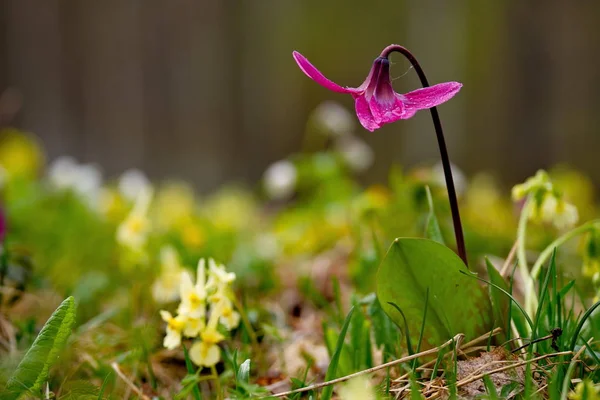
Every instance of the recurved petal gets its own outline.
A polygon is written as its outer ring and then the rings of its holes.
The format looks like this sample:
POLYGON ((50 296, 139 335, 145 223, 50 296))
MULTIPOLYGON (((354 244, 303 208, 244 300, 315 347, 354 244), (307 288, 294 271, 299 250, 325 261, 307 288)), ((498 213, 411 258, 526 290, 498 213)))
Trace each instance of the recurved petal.
POLYGON ((376 122, 374 118, 368 103, 365 96, 360 95, 355 97, 355 107, 357 116, 362 126, 366 129, 372 132, 381 127, 381 125, 376 122))
POLYGON ((463 84, 456 82, 447 82, 420 89, 401 95, 400 95, 405 105, 405 114, 401 119, 406 119, 412 117, 416 111, 431 108, 443 103, 450 99, 459 91, 463 84))
POLYGON ((307 76, 315 81, 315 82, 328 89, 340 93, 352 93, 356 91, 356 89, 349 88, 345 88, 333 82, 327 78, 315 67, 302 55, 298 52, 294 50, 293 55, 295 60, 300 68, 307 76))

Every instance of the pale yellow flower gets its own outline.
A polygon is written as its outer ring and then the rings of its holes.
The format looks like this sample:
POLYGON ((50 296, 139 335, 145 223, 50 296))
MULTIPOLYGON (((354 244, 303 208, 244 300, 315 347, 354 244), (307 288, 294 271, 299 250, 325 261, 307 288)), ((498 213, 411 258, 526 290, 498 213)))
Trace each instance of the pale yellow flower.
POLYGON ((185 326, 183 332, 184 336, 192 338, 197 337, 206 327, 205 318, 203 317, 201 318, 187 318, 185 326))
POLYGON ((185 315, 191 318, 204 318, 206 314, 206 301, 207 297, 206 286, 205 259, 201 259, 198 264, 196 281, 195 285, 189 273, 181 273, 180 294, 181 302, 178 309, 178 313, 185 315))
POLYGON ((575 390, 569 393, 568 398, 572 400, 600 400, 600 393, 599 389, 595 386, 593 382, 588 380, 584 380, 579 382, 575 388, 575 390))
POLYGON ((578 212, 575 206, 558 197, 553 193, 546 193, 540 207, 540 217, 544 222, 553 224, 558 229, 567 229, 574 226, 578 220, 578 212))
POLYGON ((234 281, 236 277, 235 273, 231 272, 227 272, 223 264, 217 264, 212 257, 209 261, 209 280, 207 284, 208 287, 215 287, 226 286, 230 284, 234 281))
POLYGON ((209 367, 215 365, 220 359, 220 350, 217 344, 226 338, 217 330, 219 320, 221 315, 218 307, 213 307, 208 323, 205 328, 201 331, 200 336, 201 341, 194 344, 190 350, 190 357, 194 363, 200 366, 205 366, 209 367))
POLYGON ((240 321, 240 317, 239 313, 234 310, 231 301, 226 298, 221 300, 218 306, 220 315, 220 322, 226 329, 230 331, 238 326, 240 321))
POLYGON ((150 221, 147 215, 149 206, 152 198, 152 190, 143 190, 139 195, 132 210, 117 230, 117 239, 118 243, 126 247, 136 250, 141 250, 145 245, 151 229, 150 221))
POLYGON ((217 364, 220 360, 220 350, 218 345, 209 343, 204 341, 198 341, 193 344, 189 351, 189 357, 197 366, 211 367, 217 364))
POLYGON ((163 344, 167 349, 173 349, 177 347, 181 344, 182 332, 186 325, 186 318, 183 316, 179 316, 173 317, 170 312, 162 310, 161 309, 160 314, 163 320, 167 322, 166 333, 167 333, 164 339, 163 344))
POLYGON ((524 183, 515 185, 512 189, 512 196, 513 200, 517 201, 523 199, 528 195, 541 190, 552 190, 552 184, 548 175, 546 171, 540 169, 536 174, 536 175, 527 179, 524 183))
POLYGON ((163 303, 170 302, 179 299, 179 293, 182 273, 185 272, 184 268, 181 266, 179 258, 175 249, 170 246, 166 246, 161 249, 160 257, 161 263, 161 272, 157 279, 152 286, 152 295, 156 302, 163 303))
POLYGON ((363 376, 359 376, 350 380, 345 384, 338 389, 339 397, 342 400, 375 400, 376 396, 372 387, 372 386, 367 377, 363 376))
POLYGON ((180 226, 191 219, 194 213, 196 205, 196 201, 193 189, 185 183, 179 182, 171 182, 164 186, 158 191, 155 205, 156 215, 156 221, 160 230, 167 230, 180 226))

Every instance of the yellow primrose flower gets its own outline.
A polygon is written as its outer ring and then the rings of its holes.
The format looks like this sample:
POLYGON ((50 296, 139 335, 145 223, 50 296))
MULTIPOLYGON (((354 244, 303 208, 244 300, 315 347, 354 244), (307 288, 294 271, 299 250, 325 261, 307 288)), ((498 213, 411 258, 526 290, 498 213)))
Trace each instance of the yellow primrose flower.
POLYGON ((578 220, 578 212, 575 206, 558 197, 553 193, 546 193, 540 207, 540 216, 543 221, 547 223, 551 223, 558 229, 567 229, 575 225, 578 220))
POLYGON ((41 166, 44 162, 44 154, 38 140, 34 135, 11 128, 0 130, 0 165, 5 171, 9 179, 16 176, 28 178, 34 178, 38 173, 41 166))
POLYGON ((188 248, 197 248, 203 245, 205 241, 205 235, 203 231, 200 226, 191 219, 187 219, 186 221, 182 223, 180 230, 181 239, 184 245, 188 248))
POLYGON ((182 316, 173 317, 170 312, 162 310, 161 309, 160 314, 162 318, 167 324, 166 331, 166 335, 163 342, 164 347, 171 350, 177 347, 181 344, 181 336, 186 324, 186 318, 182 316))
POLYGON ((367 378, 363 376, 359 376, 350 380, 345 384, 338 389, 339 397, 342 400, 375 400, 376 397, 371 384, 367 378))
POLYGON ((219 321, 226 329, 230 331, 238 326, 240 321, 240 317, 239 313, 234 310, 232 303, 228 298, 223 298, 218 304, 217 306, 219 310, 220 317, 219 321))
POLYGON ((171 182, 164 186, 158 191, 155 205, 157 226, 161 229, 166 230, 179 226, 184 222, 188 221, 193 214, 196 204, 193 189, 185 183, 179 182, 171 182))
POLYGON ((101 213, 107 217, 109 221, 115 222, 120 221, 126 214, 126 203, 120 195, 117 190, 110 188, 102 188, 100 192, 99 199, 99 209, 101 213))
POLYGON ((235 273, 231 272, 226 272, 224 264, 217 264, 212 257, 209 261, 209 280, 207 284, 208 287, 213 287, 226 286, 230 284, 234 281, 236 277, 235 273))
POLYGON ((187 318, 185 326, 183 332, 184 336, 192 338, 197 337, 200 333, 202 331, 206 328, 205 319, 204 317, 200 318, 187 318))
POLYGON ((584 381, 579 382, 575 388, 575 390, 569 393, 568 398, 572 400, 600 400, 600 394, 598 389, 592 381, 586 380, 582 380, 584 381))
POLYGON ((206 297, 207 299, 206 285, 205 260, 201 259, 198 264, 197 271, 196 283, 194 284, 190 275, 186 272, 181 274, 180 293, 181 302, 178 309, 178 313, 193 318, 204 318, 206 314, 206 297))
POLYGON ((161 249, 160 255, 161 265, 161 272, 157 279, 152 286, 152 293, 154 300, 160 303, 164 303, 177 300, 178 299, 182 273, 185 272, 184 268, 181 266, 179 258, 175 249, 170 246, 166 246, 161 249))
POLYGON ((551 223, 558 229, 566 229, 571 227, 576 224, 579 218, 577 208, 564 200, 563 195, 555 190, 548 174, 540 169, 534 177, 527 179, 525 183, 517 185, 512 189, 512 196, 514 200, 520 200, 527 196, 529 199, 528 204, 529 220, 536 222, 551 223))
POLYGON ((226 338, 223 335, 217 331, 218 323, 221 315, 219 307, 212 307, 211 314, 207 325, 200 334, 201 341, 194 344, 190 350, 190 359, 196 364, 200 366, 205 366, 209 367, 215 365, 220 359, 220 350, 217 344, 226 338))
POLYGON ((540 190, 552 190, 552 184, 548 175, 546 171, 540 169, 536 174, 536 175, 527 179, 524 183, 515 185, 512 189, 512 197, 515 202, 524 198, 528 195, 539 191, 540 190))
POLYGON ((192 346, 189 351, 189 357, 196 365, 200 366, 211 367, 217 364, 220 360, 220 350, 218 345, 203 341, 196 341, 192 346))
POLYGON ((143 190, 140 193, 131 212, 117 229, 117 240, 119 244, 139 251, 146 243, 148 235, 150 231, 150 222, 147 215, 148 210, 152 196, 152 190, 143 190))

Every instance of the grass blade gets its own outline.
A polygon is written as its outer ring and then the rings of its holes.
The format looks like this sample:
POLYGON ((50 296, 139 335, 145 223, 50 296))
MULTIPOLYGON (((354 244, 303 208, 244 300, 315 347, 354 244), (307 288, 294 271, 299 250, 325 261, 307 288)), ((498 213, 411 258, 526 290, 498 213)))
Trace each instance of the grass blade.
MULTIPOLYGON (((343 348, 346 335, 353 314, 355 309, 356 308, 352 307, 347 315, 339 335, 336 345, 335 351, 332 356, 325 378, 325 382, 334 379, 335 379, 339 360, 343 348)), ((330 400, 333 392, 333 386, 328 386, 323 389, 321 400, 330 400)))

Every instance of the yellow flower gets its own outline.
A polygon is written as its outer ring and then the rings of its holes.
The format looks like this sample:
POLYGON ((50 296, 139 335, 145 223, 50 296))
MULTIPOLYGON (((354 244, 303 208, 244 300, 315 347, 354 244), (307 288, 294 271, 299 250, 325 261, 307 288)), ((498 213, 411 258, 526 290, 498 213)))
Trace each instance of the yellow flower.
POLYGON ((201 341, 194 344, 190 350, 190 359, 196 364, 200 366, 205 366, 209 367, 215 365, 220 359, 220 350, 217 344, 226 338, 223 335, 217 331, 218 323, 221 315, 218 307, 214 307, 211 311, 211 313, 208 324, 200 333, 201 341))
POLYGON ((181 302, 178 309, 178 313, 185 315, 191 318, 204 318, 206 314, 206 297, 207 299, 206 286, 205 259, 201 259, 198 264, 197 271, 196 283, 194 284, 190 275, 186 272, 181 274, 180 293, 181 302))
POLYGON ((116 190, 111 188, 102 188, 100 192, 99 201, 99 208, 101 213, 107 217, 110 221, 115 222, 120 221, 126 214, 126 203, 124 200, 116 190))
POLYGON ((205 241, 205 236, 202 230, 199 225, 190 219, 188 219, 182 225, 180 233, 182 241, 185 246, 189 248, 197 248, 201 246, 205 241))
POLYGON ((117 239, 118 243, 126 247, 136 250, 140 250, 145 246, 151 227, 147 214, 152 196, 152 190, 145 190, 140 193, 132 210, 117 230, 117 239))
POLYGON ((200 333, 200 332, 206 328, 205 320, 203 316, 202 318, 187 318, 183 333, 187 337, 197 337, 200 333))
POLYGON ((209 280, 207 284, 208 287, 215 287, 226 286, 230 284, 234 281, 236 277, 235 273, 231 272, 226 272, 224 264, 217 264, 212 257, 209 261, 209 280))
POLYGON ((198 366, 211 367, 217 364, 220 360, 220 350, 218 345, 202 341, 198 341, 193 344, 189 351, 189 355, 191 360, 198 366))
POLYGON ((359 376, 350 380, 345 384, 338 389, 340 400, 375 400, 376 398, 375 394, 373 390, 372 386, 367 378, 363 376, 359 376))
POLYGON ((582 380, 584 381, 579 382, 575 388, 575 390, 569 393, 568 398, 572 400, 600 400, 599 391, 592 381, 586 380, 582 380))
POLYGON ((540 216, 543 221, 547 223, 551 223, 558 229, 567 229, 574 226, 578 220, 578 212, 575 206, 558 197, 553 193, 546 193, 540 207, 540 216))
POLYGON ((512 188, 512 196, 513 200, 517 201, 522 199, 529 195, 539 191, 540 190, 552 190, 552 184, 548 175, 545 170, 539 170, 536 175, 527 179, 524 183, 516 185, 512 188))
POLYGON ((159 229, 166 230, 176 227, 189 220, 194 213, 194 209, 196 205, 193 190, 190 186, 184 183, 176 183, 172 182, 164 186, 158 191, 156 201, 156 219, 159 229))
POLYGON ((512 196, 514 200, 519 200, 528 196, 528 203, 529 220, 536 222, 552 223, 558 229, 566 229, 575 225, 579 218, 577 208, 573 205, 565 201, 563 195, 555 190, 548 174, 540 169, 534 177, 527 179, 525 183, 514 186, 512 192, 512 196))
POLYGON ((37 139, 34 135, 11 128, 0 130, 0 165, 5 171, 9 179, 16 176, 28 178, 34 178, 38 173, 40 168, 44 162, 44 155, 41 147, 37 139))
POLYGON ((161 263, 161 272, 157 279, 152 286, 152 294, 154 299, 160 303, 164 303, 177 300, 179 297, 179 292, 182 272, 186 272, 181 265, 176 250, 170 246, 166 246, 161 249, 160 257, 161 263))
POLYGON ((240 321, 240 315, 234 310, 231 301, 226 298, 221 300, 218 306, 220 315, 220 322, 226 329, 230 331, 238 326, 240 321))
POLYGON ((173 349, 177 347, 181 344, 181 336, 186 324, 186 318, 182 316, 173 317, 168 311, 161 310, 160 314, 163 320, 167 322, 166 333, 167 333, 164 339, 163 344, 167 349, 173 349))

